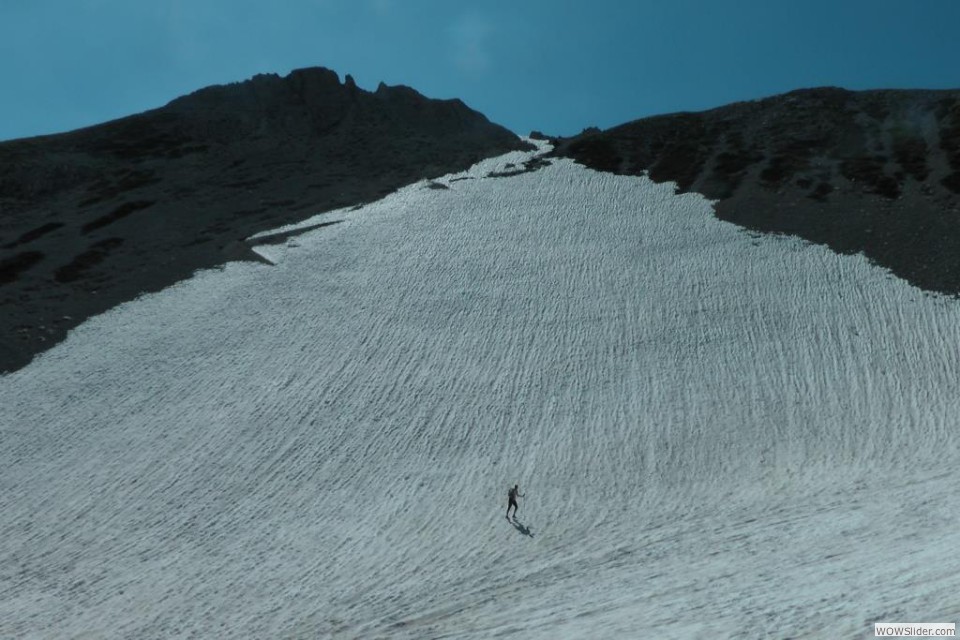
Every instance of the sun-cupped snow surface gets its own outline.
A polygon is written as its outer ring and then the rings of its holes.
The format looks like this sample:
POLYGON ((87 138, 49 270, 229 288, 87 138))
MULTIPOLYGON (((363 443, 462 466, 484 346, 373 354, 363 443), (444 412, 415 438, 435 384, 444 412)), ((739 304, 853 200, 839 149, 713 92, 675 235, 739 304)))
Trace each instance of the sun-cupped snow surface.
POLYGON ((863 260, 786 238, 755 237, 712 216, 708 201, 644 179, 597 173, 564 160, 518 176, 486 177, 520 165, 532 155, 515 152, 429 184, 420 182, 363 208, 320 216, 341 222, 262 249, 275 265, 230 264, 92 319, 30 366, 0 380, 0 637, 492 638, 849 638, 870 636, 875 620, 955 622, 960 612, 960 501, 956 476, 960 302, 925 295, 863 260), (505 519, 507 488, 518 482, 522 494, 517 522, 505 519))

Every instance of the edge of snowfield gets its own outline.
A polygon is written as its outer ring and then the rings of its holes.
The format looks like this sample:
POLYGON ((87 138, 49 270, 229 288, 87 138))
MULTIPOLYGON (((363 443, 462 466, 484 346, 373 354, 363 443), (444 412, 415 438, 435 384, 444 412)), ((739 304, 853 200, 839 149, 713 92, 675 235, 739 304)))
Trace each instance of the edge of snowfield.
POLYGON ((342 221, 257 250, 276 266, 230 264, 92 319, 30 365, 0 382, 0 637, 668 638, 871 637, 875 620, 953 622, 960 616, 960 494, 956 475, 960 302, 924 294, 856 256, 841 256, 791 238, 754 236, 715 218, 706 200, 648 180, 598 173, 561 159, 535 172, 492 179, 536 154, 513 152, 433 182, 413 185, 355 211, 338 211, 264 235, 342 221), (506 487, 518 482, 524 494, 517 524, 503 519, 506 487))

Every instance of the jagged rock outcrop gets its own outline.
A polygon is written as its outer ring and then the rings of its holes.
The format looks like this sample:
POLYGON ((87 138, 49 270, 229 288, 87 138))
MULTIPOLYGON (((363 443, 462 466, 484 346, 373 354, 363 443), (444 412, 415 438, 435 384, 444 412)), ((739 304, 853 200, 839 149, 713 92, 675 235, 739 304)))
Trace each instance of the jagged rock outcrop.
POLYGON ((241 240, 260 231, 297 221, 316 213, 369 201, 416 180, 460 170, 483 158, 527 146, 517 137, 457 100, 430 100, 408 87, 380 85, 375 92, 362 91, 348 75, 342 84, 335 72, 321 68, 296 70, 287 76, 259 75, 245 82, 205 88, 151 111, 69 133, 0 143, 0 371, 19 369, 85 319, 144 292, 159 290, 199 270, 249 256, 241 240))

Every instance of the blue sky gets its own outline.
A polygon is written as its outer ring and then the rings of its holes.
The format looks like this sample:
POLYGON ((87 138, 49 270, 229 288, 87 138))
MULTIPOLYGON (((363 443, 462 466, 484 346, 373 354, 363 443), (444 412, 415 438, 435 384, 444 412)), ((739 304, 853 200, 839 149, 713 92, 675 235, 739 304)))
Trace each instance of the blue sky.
POLYGON ((353 75, 361 87, 373 90, 379 82, 410 85, 430 97, 458 97, 493 120, 523 135, 534 129, 567 136, 591 125, 607 127, 640 117, 681 110, 697 110, 809 86, 834 85, 850 88, 960 88, 960 2, 953 0, 841 0, 794 2, 768 0, 704 1, 682 0, 487 0, 483 2, 411 0, 0 0, 0 74, 4 89, 0 107, 0 140, 63 131, 149 109, 203 86, 242 80, 263 71, 285 74, 294 68, 319 65, 353 75))

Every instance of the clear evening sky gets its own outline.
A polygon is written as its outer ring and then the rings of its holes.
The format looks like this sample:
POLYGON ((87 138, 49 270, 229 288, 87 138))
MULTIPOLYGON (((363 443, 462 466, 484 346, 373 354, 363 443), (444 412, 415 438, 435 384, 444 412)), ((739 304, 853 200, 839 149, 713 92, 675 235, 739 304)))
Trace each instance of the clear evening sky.
POLYGON ((379 81, 410 86, 433 98, 458 98, 521 135, 533 129, 568 136, 588 126, 608 127, 644 116, 683 110, 698 110, 811 86, 833 85, 849 88, 960 88, 960 0, 581 0, 486 0, 482 2, 433 0, 0 0, 0 140, 69 130, 153 108, 204 86, 243 80, 257 73, 286 73, 298 67, 323 66, 354 77, 361 88, 373 90, 379 81))

